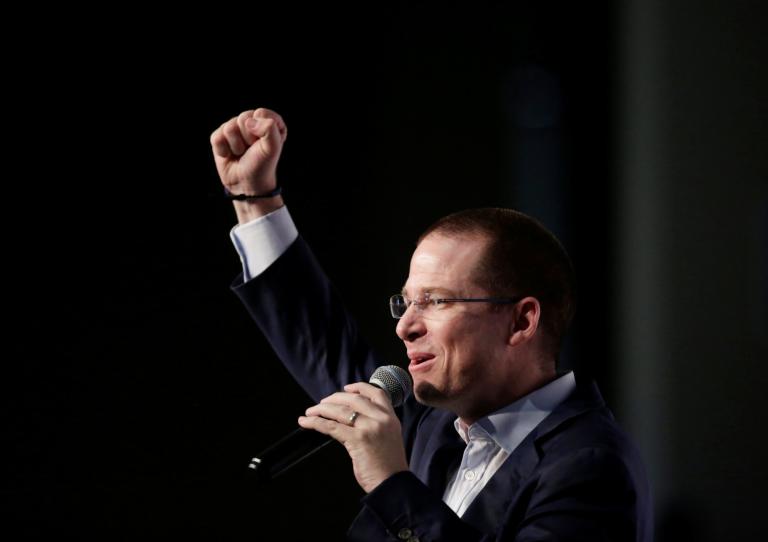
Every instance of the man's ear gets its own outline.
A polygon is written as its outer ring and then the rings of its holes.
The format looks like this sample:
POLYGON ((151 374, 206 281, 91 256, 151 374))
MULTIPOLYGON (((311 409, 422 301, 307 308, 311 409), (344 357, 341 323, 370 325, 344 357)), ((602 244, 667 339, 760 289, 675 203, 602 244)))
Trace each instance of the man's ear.
POLYGON ((517 346, 531 341, 536 335, 538 328, 541 315, 541 306, 538 300, 533 297, 525 297, 516 303, 513 309, 513 316, 510 323, 509 339, 508 339, 510 346, 517 346))

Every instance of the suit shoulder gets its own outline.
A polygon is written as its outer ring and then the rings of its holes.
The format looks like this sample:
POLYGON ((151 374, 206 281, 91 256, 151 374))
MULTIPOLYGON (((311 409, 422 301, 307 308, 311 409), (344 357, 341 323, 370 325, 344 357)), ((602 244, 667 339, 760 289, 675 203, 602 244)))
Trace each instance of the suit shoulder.
POLYGON ((607 409, 595 409, 565 421, 553 431, 537 442, 537 449, 540 455, 540 472, 551 475, 560 472, 575 479, 581 476, 592 478, 596 476, 613 478, 615 482, 623 480, 632 486, 643 488, 647 485, 647 475, 639 451, 630 438, 616 422, 607 409))

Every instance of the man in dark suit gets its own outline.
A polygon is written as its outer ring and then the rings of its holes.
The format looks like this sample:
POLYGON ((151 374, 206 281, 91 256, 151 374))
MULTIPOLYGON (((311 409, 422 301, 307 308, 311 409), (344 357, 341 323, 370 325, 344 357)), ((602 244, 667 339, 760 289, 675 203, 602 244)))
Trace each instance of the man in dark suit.
POLYGON ((223 124, 210 138, 222 184, 233 198, 239 225, 231 234, 243 261, 244 273, 233 287, 290 372, 318 402, 299 419, 300 426, 327 434, 342 443, 350 455, 357 481, 366 493, 362 510, 347 534, 354 540, 624 540, 646 541, 652 538, 651 501, 646 475, 636 450, 615 423, 594 383, 556 372, 557 354, 574 310, 571 263, 559 242, 538 221, 509 209, 476 209, 450 215, 436 222, 419 240, 404 289, 390 300, 392 315, 398 319, 397 333, 406 346, 415 390, 398 417, 384 392, 364 381, 379 364, 293 224, 277 188, 276 165, 288 131, 281 117, 270 110, 247 111, 223 124))

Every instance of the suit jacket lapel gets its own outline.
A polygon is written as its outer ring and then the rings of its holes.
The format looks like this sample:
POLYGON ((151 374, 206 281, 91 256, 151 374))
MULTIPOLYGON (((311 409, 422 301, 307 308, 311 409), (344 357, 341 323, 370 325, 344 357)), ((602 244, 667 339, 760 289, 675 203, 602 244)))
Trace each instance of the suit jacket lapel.
POLYGON ((453 423, 455 415, 445 411, 433 411, 434 420, 419 432, 428 432, 428 436, 425 440, 416 443, 415 448, 411 456, 410 470, 429 487, 439 495, 443 495, 449 479, 459 466, 466 445, 455 430, 453 423))
POLYGON ((486 484, 482 491, 475 498, 461 518, 483 532, 495 532, 500 525, 513 499, 518 492, 522 482, 527 478, 538 464, 539 457, 530 434, 512 453, 486 484))

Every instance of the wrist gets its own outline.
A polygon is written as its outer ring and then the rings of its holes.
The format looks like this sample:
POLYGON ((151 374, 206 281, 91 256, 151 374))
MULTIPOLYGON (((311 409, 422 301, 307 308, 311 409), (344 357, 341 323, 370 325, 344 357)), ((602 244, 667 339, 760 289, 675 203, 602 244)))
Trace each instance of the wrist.
POLYGON ((244 224, 262 216, 269 214, 284 206, 284 202, 282 196, 277 196, 266 199, 256 199, 240 201, 234 200, 233 205, 240 225, 244 224))

